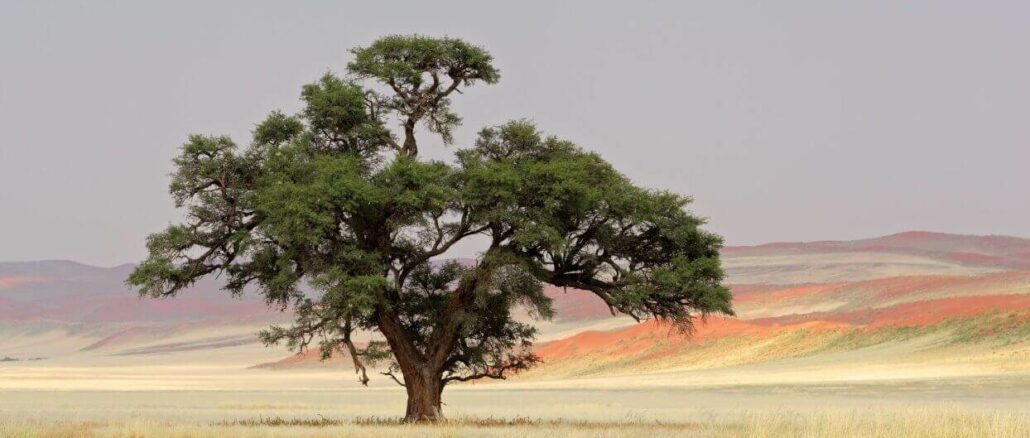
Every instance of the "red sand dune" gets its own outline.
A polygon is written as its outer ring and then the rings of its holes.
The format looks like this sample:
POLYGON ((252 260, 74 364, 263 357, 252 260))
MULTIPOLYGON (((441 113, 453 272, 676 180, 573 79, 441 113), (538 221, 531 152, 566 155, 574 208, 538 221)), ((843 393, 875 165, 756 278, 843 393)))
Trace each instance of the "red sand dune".
POLYGON ((761 307, 774 308, 778 306, 784 308, 793 306, 817 304, 821 301, 831 301, 841 303, 847 303, 843 307, 849 310, 866 307, 874 307, 901 299, 926 300, 957 295, 986 295, 997 294, 996 290, 1023 287, 1030 295, 1030 272, 1002 272, 975 276, 904 276, 844 283, 806 285, 790 287, 767 287, 731 286, 734 293, 734 305, 746 313, 747 308, 761 307))
POLYGON ((847 329, 871 330, 886 326, 903 327, 926 326, 957 318, 964 318, 996 312, 1014 312, 1018 317, 1018 323, 1030 323, 1030 272, 1006 272, 970 277, 944 276, 921 276, 901 277, 846 283, 805 285, 793 287, 773 287, 761 285, 733 286, 737 308, 797 308, 822 302, 845 302, 845 310, 794 314, 777 317, 746 320, 711 316, 706 323, 698 323, 693 336, 677 333, 667 324, 650 321, 630 327, 606 332, 588 331, 538 346, 537 352, 546 361, 574 360, 588 354, 618 357, 656 358, 674 354, 683 346, 731 336, 766 337, 781 332, 804 329, 817 331, 847 329), (891 305, 886 304, 906 295, 914 301, 891 305), (1011 294, 1024 286, 1026 290, 1023 294, 1011 294))
POLYGON ((703 322, 698 322, 692 334, 681 333, 669 324, 651 320, 631 327, 609 331, 587 331, 562 339, 540 345, 535 351, 545 362, 579 358, 584 355, 599 353, 613 354, 621 356, 630 356, 642 353, 660 343, 662 348, 649 356, 659 357, 670 354, 685 345, 701 343, 710 340, 730 336, 767 336, 787 328, 821 331, 850 327, 850 324, 823 321, 798 323, 788 327, 780 327, 758 324, 736 319, 719 317, 712 317, 703 322))
POLYGON ((774 301, 791 300, 821 294, 827 292, 835 291, 847 285, 847 283, 830 283, 828 284, 816 284, 792 286, 788 287, 780 286, 745 285, 736 285, 730 286, 733 296, 733 303, 738 305, 755 302, 774 301))
POLYGON ((927 300, 952 296, 985 295, 996 294, 998 290, 1022 287, 1030 295, 1030 272, 1001 272, 976 276, 927 275, 921 276, 903 276, 851 282, 786 286, 754 285, 731 285, 734 307, 745 317, 750 309, 761 308, 767 309, 815 306, 823 302, 844 303, 840 306, 848 310, 884 305, 892 301, 908 299, 915 300, 927 300))
POLYGON ((46 278, 19 276, 9 276, 5 277, 0 277, 0 289, 14 288, 15 287, 37 283, 41 283, 46 281, 46 278))
POLYGON ((537 346, 536 352, 546 362, 558 362, 577 359, 592 354, 619 357, 636 356, 646 352, 640 359, 654 359, 675 354, 685 346, 731 336, 766 337, 782 332, 804 329, 815 332, 853 328, 870 330, 884 326, 907 327, 935 324, 953 318, 969 317, 991 311, 1017 312, 1023 323, 1030 323, 1030 296, 1008 296, 965 297, 904 304, 885 308, 842 313, 821 313, 747 321, 718 317, 709 318, 706 324, 699 324, 692 335, 680 333, 668 324, 650 321, 626 328, 603 332, 589 331, 537 346))

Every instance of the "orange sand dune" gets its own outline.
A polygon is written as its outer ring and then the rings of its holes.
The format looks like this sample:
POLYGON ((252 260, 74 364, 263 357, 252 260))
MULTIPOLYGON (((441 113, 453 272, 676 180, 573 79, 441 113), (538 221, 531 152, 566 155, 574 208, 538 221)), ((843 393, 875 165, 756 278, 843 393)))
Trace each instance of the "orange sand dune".
POLYGON ((36 277, 14 276, 8 276, 6 277, 0 277, 0 289, 12 288, 25 285, 46 282, 45 278, 36 277))
MULTIPOLYGON (((594 373, 606 364, 630 363, 648 367, 677 366, 693 351, 730 341, 731 349, 751 359, 737 358, 741 360, 765 360, 819 351, 846 334, 877 333, 879 329, 893 327, 929 327, 952 321, 971 321, 964 324, 983 324, 970 319, 982 316, 1002 318, 985 324, 1002 324, 1008 329, 1030 325, 1030 293, 1019 295, 987 295, 940 298, 846 311, 817 312, 748 320, 722 317, 711 317, 697 324, 693 334, 680 333, 667 323, 649 321, 630 327, 605 332, 588 331, 538 346, 536 351, 552 374, 556 372, 594 373), (781 342, 770 352, 757 353, 747 345, 760 349, 768 342, 781 342)), ((762 292, 766 296, 784 298, 820 295, 844 286, 838 285, 817 285, 762 292)), ((922 290, 912 284, 940 286, 939 279, 905 279, 897 283, 892 291, 922 290)), ((966 279, 972 285, 978 285, 976 280, 966 279)))
POLYGON ((736 285, 730 287, 734 297, 733 304, 742 304, 756 302, 790 300, 830 291, 835 291, 847 285, 849 283, 829 283, 827 284, 817 284, 793 286, 789 287, 775 286, 751 285, 736 285))
POLYGON ((698 344, 730 336, 766 337, 780 331, 796 329, 804 329, 814 332, 852 327, 847 323, 823 321, 798 322, 787 327, 758 324, 737 319, 720 317, 711 317, 703 322, 698 321, 693 334, 681 333, 669 324, 652 320, 627 328, 604 332, 594 331, 586 331, 567 338, 540 345, 535 351, 546 362, 574 359, 587 355, 600 353, 609 355, 632 356, 651 350, 660 344, 662 352, 655 352, 654 356, 661 356, 690 344, 698 344))

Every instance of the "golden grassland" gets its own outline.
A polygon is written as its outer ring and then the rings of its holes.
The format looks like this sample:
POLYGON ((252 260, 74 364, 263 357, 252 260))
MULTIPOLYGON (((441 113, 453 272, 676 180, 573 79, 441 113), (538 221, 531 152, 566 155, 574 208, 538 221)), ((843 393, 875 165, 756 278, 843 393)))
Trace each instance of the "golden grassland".
POLYGON ((0 391, 0 437, 164 438, 259 437, 663 437, 1024 437, 1030 429, 1030 375, 1019 374, 990 378, 910 380, 814 385, 731 385, 649 388, 630 387, 599 389, 571 388, 541 389, 506 384, 459 387, 446 391, 444 410, 451 420, 439 425, 410 425, 394 419, 404 408, 404 392, 396 389, 317 391, 0 391))
POLYGON ((796 412, 791 411, 743 413, 729 420, 685 423, 663 423, 638 421, 612 422, 510 420, 459 418, 436 425, 403 424, 392 420, 360 419, 347 422, 326 419, 300 420, 274 418, 246 421, 227 421, 211 423, 174 423, 140 419, 96 422, 17 420, 0 424, 0 436, 32 438, 98 437, 125 438, 150 437, 158 438, 255 437, 413 437, 421 438, 440 437, 546 437, 550 438, 599 437, 914 437, 1024 437, 1030 429, 1030 416, 1004 411, 972 412, 944 409, 911 409, 896 409, 796 412))

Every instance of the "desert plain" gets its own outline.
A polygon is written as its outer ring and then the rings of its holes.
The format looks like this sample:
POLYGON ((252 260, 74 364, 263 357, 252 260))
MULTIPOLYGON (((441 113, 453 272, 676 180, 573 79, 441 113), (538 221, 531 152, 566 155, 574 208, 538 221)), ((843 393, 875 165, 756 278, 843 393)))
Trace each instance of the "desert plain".
POLYGON ((289 313, 266 307, 257 297, 231 298, 218 291, 217 279, 202 283, 175 300, 140 300, 121 283, 132 266, 98 268, 65 261, 0 263, 0 437, 413 436, 422 437, 765 436, 1027 436, 1030 426, 1030 239, 909 232, 879 238, 842 242, 782 243, 724 249, 723 258, 737 316, 698 319, 693 333, 681 334, 662 324, 611 316, 604 305, 584 291, 548 288, 558 316, 541 322, 536 351, 545 362, 510 379, 454 385, 444 390, 446 424, 431 426, 402 424, 397 420, 404 409, 405 391, 376 373, 367 388, 360 385, 346 356, 320 362, 317 350, 297 353, 259 343, 256 332, 270 324, 289 322, 289 313))

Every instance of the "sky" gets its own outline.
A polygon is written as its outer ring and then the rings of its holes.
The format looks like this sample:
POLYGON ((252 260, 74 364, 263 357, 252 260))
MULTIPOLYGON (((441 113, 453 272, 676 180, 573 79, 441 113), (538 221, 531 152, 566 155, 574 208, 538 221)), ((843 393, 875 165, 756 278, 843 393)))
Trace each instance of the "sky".
MULTIPOLYGON (((329 71, 342 72, 349 59, 348 49, 396 32, 459 37, 489 49, 503 75, 498 85, 473 87, 455 99, 455 108, 464 119, 455 147, 468 145, 480 128, 519 118, 533 119, 542 129, 598 152, 638 184, 693 196, 692 211, 709 219, 707 227, 735 245, 780 241, 847 240, 911 230, 1030 236, 1030 3, 1021 1, 880 1, 686 2, 521 1, 517 2, 264 1, 90 2, 0 0, 0 261, 68 259, 107 267, 144 258, 144 238, 181 218, 167 192, 172 158, 190 133, 231 135, 239 144, 249 144, 250 129, 271 110, 298 111, 300 87, 329 71)), ((446 160, 454 151, 436 144, 424 154, 446 160)))

